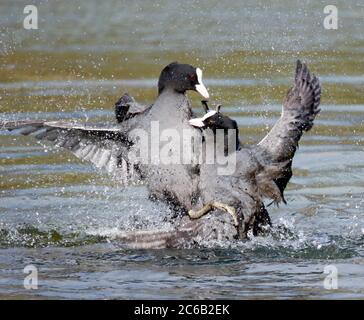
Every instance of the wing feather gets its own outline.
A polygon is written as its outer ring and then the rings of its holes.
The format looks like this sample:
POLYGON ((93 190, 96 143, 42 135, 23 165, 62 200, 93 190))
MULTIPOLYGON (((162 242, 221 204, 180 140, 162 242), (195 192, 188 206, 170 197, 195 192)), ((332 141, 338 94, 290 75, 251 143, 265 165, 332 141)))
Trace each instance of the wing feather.
POLYGON ((48 141, 58 147, 64 148, 70 151, 77 157, 83 160, 92 162, 97 168, 104 169, 108 172, 114 174, 117 178, 119 174, 124 183, 139 179, 136 171, 128 172, 129 167, 125 159, 130 142, 122 131, 120 126, 116 125, 107 126, 96 124, 56 121, 9 121, 0 123, 0 128, 11 131, 15 134, 30 135, 39 140, 48 141))
POLYGON ((254 148, 256 157, 262 166, 262 170, 258 175, 260 190, 262 195, 271 199, 278 204, 281 201, 285 202, 283 193, 292 175, 292 161, 302 134, 312 128, 316 116, 320 111, 321 87, 318 79, 315 75, 311 75, 306 64, 298 60, 296 66, 296 70, 294 84, 287 94, 284 104, 281 117, 264 139, 254 148))

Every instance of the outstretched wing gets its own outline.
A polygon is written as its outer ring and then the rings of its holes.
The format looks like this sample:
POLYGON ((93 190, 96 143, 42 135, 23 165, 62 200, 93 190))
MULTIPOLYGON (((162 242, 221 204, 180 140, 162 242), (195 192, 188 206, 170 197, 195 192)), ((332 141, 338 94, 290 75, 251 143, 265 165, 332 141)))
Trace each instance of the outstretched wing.
POLYGON ((109 126, 83 123, 57 121, 53 122, 41 121, 13 121, 0 123, 0 129, 7 129, 17 134, 33 136, 34 138, 50 142, 56 146, 64 148, 69 150, 80 159, 89 161, 99 168, 105 169, 108 172, 114 174, 124 182, 129 180, 133 171, 125 158, 129 144, 128 140, 121 130, 120 126, 114 125, 109 126))
POLYGON ((135 101, 135 99, 127 93, 125 93, 115 104, 115 116, 118 123, 120 123, 141 114, 150 109, 151 106, 142 105, 135 101))
POLYGON ((293 158, 302 134, 312 128, 315 117, 320 111, 319 107, 321 94, 321 87, 318 78, 314 75, 311 76, 306 64, 298 60, 297 63, 294 85, 289 91, 286 97, 283 107, 281 117, 268 134, 255 148, 255 153, 263 168, 257 177, 257 182, 260 187, 261 194, 272 199, 277 203, 281 201, 285 202, 283 194, 284 190, 292 175, 291 167, 293 158))

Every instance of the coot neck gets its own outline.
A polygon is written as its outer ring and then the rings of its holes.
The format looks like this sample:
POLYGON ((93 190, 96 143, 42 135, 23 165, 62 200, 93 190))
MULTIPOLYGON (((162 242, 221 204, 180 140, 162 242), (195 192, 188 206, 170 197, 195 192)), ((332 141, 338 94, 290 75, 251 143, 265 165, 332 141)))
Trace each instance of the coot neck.
POLYGON ((157 101, 162 103, 161 104, 161 105, 165 105, 169 107, 169 112, 173 112, 173 107, 179 110, 190 113, 192 112, 190 103, 185 93, 186 92, 179 92, 171 88, 165 87, 159 94, 157 101))

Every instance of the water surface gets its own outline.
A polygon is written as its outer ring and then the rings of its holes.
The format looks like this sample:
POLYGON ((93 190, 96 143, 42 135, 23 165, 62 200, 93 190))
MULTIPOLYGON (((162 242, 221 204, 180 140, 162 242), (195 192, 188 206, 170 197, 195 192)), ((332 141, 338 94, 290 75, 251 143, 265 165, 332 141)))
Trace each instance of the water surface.
MULTIPOLYGON (((120 230, 162 228, 168 225, 163 219, 168 209, 164 205, 149 201, 144 186, 122 187, 105 174, 66 152, 48 145, 44 146, 27 137, 19 137, 2 131, 0 137, 0 298, 93 298, 97 299, 174 298, 305 298, 364 298, 364 34, 364 5, 358 1, 347 1, 339 6, 339 30, 325 30, 322 26, 326 1, 282 1, 273 4, 260 1, 159 1, 148 4, 143 1, 34 1, 39 10, 39 30, 26 31, 22 27, 23 11, 26 1, 3 0, 0 4, 0 119, 77 119, 95 121, 112 120, 114 103, 125 90, 142 102, 150 102, 155 98, 157 77, 162 67, 172 61, 186 62, 201 67, 214 103, 223 103, 223 110, 238 121, 243 144, 257 143, 278 118, 284 96, 291 84, 295 61, 298 57, 307 61, 314 72, 319 75, 323 85, 322 111, 312 131, 305 135, 294 160, 294 175, 286 192, 287 206, 269 209, 275 228, 269 237, 257 237, 246 243, 191 250, 132 251, 122 248, 114 239, 120 230), (34 264, 39 270, 39 289, 25 291, 23 267, 34 264), (334 265, 339 275, 338 290, 324 289, 324 267, 334 265)), ((190 93, 196 111, 201 112, 198 95, 190 93)))

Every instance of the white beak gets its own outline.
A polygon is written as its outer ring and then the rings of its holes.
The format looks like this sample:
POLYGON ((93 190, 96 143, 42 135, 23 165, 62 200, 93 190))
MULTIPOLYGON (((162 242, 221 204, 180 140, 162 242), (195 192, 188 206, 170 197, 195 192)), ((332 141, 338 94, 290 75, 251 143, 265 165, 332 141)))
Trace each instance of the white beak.
POLYGON ((189 124, 195 127, 203 127, 205 126, 204 121, 210 117, 216 114, 218 112, 214 110, 212 110, 205 114, 203 117, 199 118, 191 119, 189 120, 189 124))
POLYGON ((202 118, 197 118, 193 119, 190 119, 189 122, 190 125, 196 127, 203 127, 205 126, 202 120, 200 119, 202 118))
POLYGON ((202 70, 199 68, 197 68, 196 71, 198 84, 196 85, 195 86, 196 91, 202 95, 205 99, 209 99, 209 94, 207 90, 202 81, 202 70))

